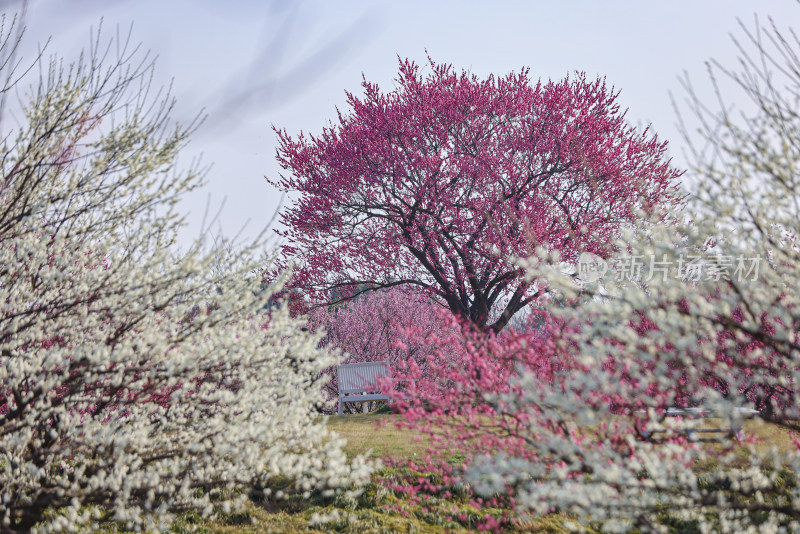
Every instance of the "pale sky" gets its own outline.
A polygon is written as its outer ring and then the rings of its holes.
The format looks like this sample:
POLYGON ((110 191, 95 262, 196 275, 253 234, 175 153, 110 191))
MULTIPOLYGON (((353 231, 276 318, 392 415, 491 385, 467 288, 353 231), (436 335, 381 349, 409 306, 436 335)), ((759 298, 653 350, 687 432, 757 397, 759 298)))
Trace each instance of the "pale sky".
MULTIPOLYGON (((271 124, 293 132, 317 133, 336 116, 336 105, 345 110, 345 89, 360 94, 361 75, 389 90, 397 70, 397 56, 425 63, 426 50, 434 60, 469 69, 478 75, 499 74, 530 66, 532 78, 559 79, 574 71, 585 71, 589 77, 602 76, 620 92, 619 100, 632 124, 648 124, 671 144, 673 159, 681 166, 682 145, 668 93, 683 97, 678 77, 686 70, 702 93, 710 96, 703 63, 713 57, 730 66, 737 54, 729 35, 737 30, 737 17, 752 26, 754 11, 764 23, 771 14, 780 25, 794 24, 800 14, 800 6, 789 0, 562 1, 491 2, 265 1, 157 0, 31 0, 27 20, 27 51, 52 36, 49 50, 71 59, 90 41, 90 27, 102 20, 109 37, 118 25, 125 32, 133 21, 133 37, 159 56, 156 81, 167 85, 173 79, 173 91, 178 100, 178 118, 189 119, 203 108, 209 116, 185 153, 186 162, 201 152, 205 162, 213 164, 203 191, 188 197, 183 207, 189 223, 184 240, 197 236, 209 196, 212 208, 225 201, 218 224, 227 237, 241 232, 243 240, 253 237, 270 221, 281 196, 265 182, 264 176, 276 177, 279 169, 275 161, 275 138, 271 124)), ((20 2, 0 0, 0 7, 11 12, 20 2)))

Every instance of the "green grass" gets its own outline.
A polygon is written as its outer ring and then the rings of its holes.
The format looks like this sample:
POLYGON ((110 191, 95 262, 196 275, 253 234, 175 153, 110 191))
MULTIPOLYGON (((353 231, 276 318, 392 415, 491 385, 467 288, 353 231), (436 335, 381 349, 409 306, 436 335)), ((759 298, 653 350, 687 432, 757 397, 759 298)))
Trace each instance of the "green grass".
POLYGON ((430 445, 422 434, 405 429, 400 429, 393 423, 402 416, 394 414, 359 414, 355 415, 344 415, 330 416, 327 422, 328 428, 347 440, 346 452, 351 455, 364 454, 369 451, 372 457, 386 458, 390 456, 396 458, 409 458, 415 455, 423 455, 430 445))

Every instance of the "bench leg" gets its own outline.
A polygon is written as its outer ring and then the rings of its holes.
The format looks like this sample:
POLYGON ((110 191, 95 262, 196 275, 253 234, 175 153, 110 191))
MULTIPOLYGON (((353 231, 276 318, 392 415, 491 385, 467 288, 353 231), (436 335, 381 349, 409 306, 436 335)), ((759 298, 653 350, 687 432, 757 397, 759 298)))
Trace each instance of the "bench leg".
POLYGON ((362 404, 362 413, 367 414, 368 412, 368 401, 363 401, 362 404))
POLYGON ((338 402, 338 409, 337 413, 338 415, 342 415, 343 411, 343 403, 341 397, 338 402))

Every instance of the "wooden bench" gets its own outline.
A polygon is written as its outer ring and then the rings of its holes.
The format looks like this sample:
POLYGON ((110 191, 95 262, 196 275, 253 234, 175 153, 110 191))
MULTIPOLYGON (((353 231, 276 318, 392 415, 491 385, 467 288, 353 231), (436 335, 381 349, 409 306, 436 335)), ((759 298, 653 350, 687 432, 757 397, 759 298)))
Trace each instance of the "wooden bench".
POLYGON ((342 415, 344 403, 353 402, 363 402, 363 412, 367 412, 367 402, 383 400, 390 403, 390 397, 381 392, 381 380, 390 378, 390 371, 387 361, 375 361, 349 364, 342 364, 337 366, 338 395, 338 414, 342 415))
MULTIPOLYGON (((699 407, 691 408, 681 408, 671 407, 666 410, 665 417, 683 417, 694 420, 712 418, 728 419, 728 424, 722 427, 700 428, 688 428, 682 431, 690 441, 699 441, 697 434, 703 433, 720 434, 726 434, 738 440, 745 439, 741 425, 742 418, 751 418, 761 413, 757 410, 741 407, 736 407, 733 414, 719 414, 711 410, 699 407)), ((656 430, 645 435, 649 439, 653 438, 653 434, 666 432, 666 430, 656 430)))

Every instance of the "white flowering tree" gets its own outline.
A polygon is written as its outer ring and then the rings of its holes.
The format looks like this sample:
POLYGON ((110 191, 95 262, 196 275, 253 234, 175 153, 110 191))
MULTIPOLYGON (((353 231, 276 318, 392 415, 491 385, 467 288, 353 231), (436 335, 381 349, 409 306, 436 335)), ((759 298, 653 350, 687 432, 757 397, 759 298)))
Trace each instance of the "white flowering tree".
POLYGON ((517 381, 516 395, 483 393, 478 396, 503 416, 525 422, 513 431, 527 446, 511 452, 478 458, 467 476, 481 494, 511 493, 522 508, 540 513, 560 510, 613 531, 782 531, 800 530, 800 444, 790 450, 724 437, 711 443, 693 441, 680 431, 688 422, 665 416, 669 407, 701 407, 731 418, 735 429, 740 407, 757 408, 768 423, 789 431, 800 431, 800 334, 800 254, 796 241, 800 226, 800 42, 792 31, 781 32, 771 20, 768 26, 742 27, 746 38, 740 42, 741 62, 733 71, 713 62, 710 68, 721 95, 734 88, 750 100, 734 113, 723 99, 718 112, 690 94, 689 101, 700 125, 697 158, 694 173, 701 179, 699 190, 681 215, 688 221, 670 225, 644 225, 620 244, 626 255, 616 258, 599 284, 590 280, 578 287, 572 276, 562 276, 542 250, 540 257, 523 262, 534 278, 545 277, 562 299, 579 304, 552 308, 553 315, 573 326, 562 337, 566 351, 578 346, 579 365, 558 377, 553 388, 526 372, 517 381), (631 268, 634 257, 641 268, 631 268))
POLYGON ((253 249, 222 259, 240 267, 223 275, 211 267, 221 261, 198 246, 179 258, 170 252, 182 219, 173 212, 177 199, 200 184, 199 168, 176 171, 176 159, 195 125, 181 127, 170 120, 172 99, 150 92, 151 61, 124 40, 102 41, 99 32, 88 53, 69 66, 57 58, 35 64, 36 84, 27 89, 24 69, 13 73, 16 29, 4 17, 1 58, 4 97, 15 87, 21 98, 19 115, 9 101, 3 111, 0 159, 0 531, 61 531, 104 517, 138 530, 165 526, 174 512, 185 510, 213 511, 212 505, 227 508, 241 503, 248 490, 277 476, 294 481, 293 489, 329 491, 365 482, 372 468, 359 458, 348 462, 338 441, 313 414, 313 405, 322 400, 318 375, 337 360, 317 347, 319 339, 281 309, 261 316, 269 291, 256 294, 251 274, 261 262, 245 260, 253 249))

